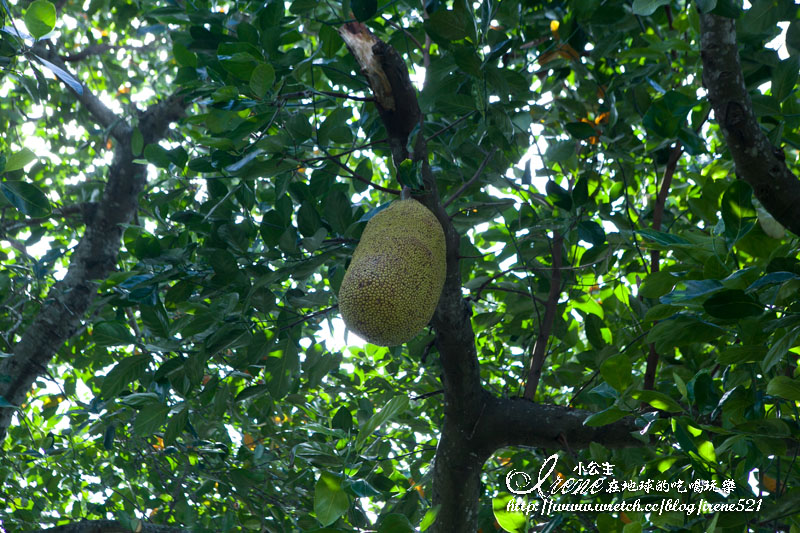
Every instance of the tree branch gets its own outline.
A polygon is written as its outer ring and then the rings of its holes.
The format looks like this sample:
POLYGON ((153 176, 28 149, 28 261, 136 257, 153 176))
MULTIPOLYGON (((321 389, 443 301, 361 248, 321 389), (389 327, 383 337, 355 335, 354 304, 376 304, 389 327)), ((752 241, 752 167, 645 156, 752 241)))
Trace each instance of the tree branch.
POLYGON ((487 403, 475 438, 488 444, 484 453, 490 454, 497 449, 509 446, 520 445, 552 449, 567 450, 586 449, 593 441, 609 448, 641 447, 647 445, 646 439, 635 438, 632 434, 640 429, 635 426, 635 417, 627 417, 614 423, 599 427, 588 426, 583 423, 593 412, 561 406, 535 403, 526 399, 516 398, 503 399, 492 397, 487 394, 487 403))
MULTIPOLYGON (((652 226, 654 230, 660 231, 666 202, 678 161, 682 153, 682 146, 680 142, 676 142, 669 156, 667 164, 665 168, 661 186, 657 194, 653 214, 653 219, 652 226)), ((655 344, 650 342, 649 346, 643 383, 643 389, 648 390, 654 389, 657 367, 659 359, 659 355, 655 348, 655 344)), ((660 250, 655 249, 650 252, 651 258, 651 273, 659 272, 660 266, 660 250)))
POLYGON ((462 184, 459 188, 448 200, 444 202, 443 206, 446 207, 452 203, 455 200, 479 178, 486 166, 493 156, 499 149, 495 146, 486 156, 472 177, 466 182, 462 184))
MULTIPOLYGON (((72 91, 76 98, 90 113, 101 127, 108 130, 118 143, 124 143, 130 134, 131 128, 121 117, 117 117, 112 110, 107 107, 94 93, 84 86, 84 90, 80 93, 72 91)), ((44 42, 40 42, 34 46, 32 50, 34 54, 49 61, 66 72, 70 72, 68 68, 61 58, 52 48, 45 45, 44 42)), ((79 77, 73 76, 77 80, 79 77)))
POLYGON ((733 159, 737 176, 751 185, 757 198, 765 208, 777 221, 796 234, 800 235, 800 212, 797 208, 797 203, 800 198, 800 181, 786 165, 782 150, 772 145, 761 129, 753 111, 752 103, 746 88, 738 53, 735 20, 707 13, 700 13, 701 39, 701 56, 703 64, 703 80, 708 92, 708 97, 733 159))
MULTIPOLYGON (((21 405, 35 380, 46 370, 46 366, 56 351, 82 327, 82 319, 97 293, 97 282, 107 277, 116 267, 123 226, 132 220, 138 208, 138 197, 146 183, 146 166, 135 164, 131 147, 132 127, 120 120, 112 129, 118 137, 113 160, 108 172, 108 181, 96 210, 87 218, 85 231, 71 258, 66 275, 51 288, 37 316, 22 334, 21 339, 13 348, 11 357, 0 359, 0 396, 13 405, 21 405)), ((157 142, 166 132, 169 124, 183 115, 183 97, 173 96, 148 108, 139 118, 139 129, 147 143, 157 142)), ((101 118, 111 111, 86 89, 78 99, 89 106, 95 106, 101 118)), ((0 408, 0 442, 5 438, 14 412, 13 408, 0 408)))
POLYGON ((188 533, 190 530, 184 528, 171 526, 150 524, 142 522, 137 529, 131 529, 123 526, 120 522, 112 520, 101 520, 89 521, 83 520, 78 522, 46 529, 34 530, 29 533, 188 533))

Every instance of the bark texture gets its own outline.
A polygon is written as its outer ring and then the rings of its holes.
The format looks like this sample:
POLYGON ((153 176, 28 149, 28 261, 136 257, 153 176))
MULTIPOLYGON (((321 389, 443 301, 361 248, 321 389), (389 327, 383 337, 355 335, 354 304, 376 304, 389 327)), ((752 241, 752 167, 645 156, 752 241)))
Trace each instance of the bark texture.
POLYGON ((703 66, 703 81, 708 91, 708 97, 734 162, 737 176, 751 185, 757 198, 768 212, 779 222, 795 234, 800 235, 800 212, 797 208, 797 202, 800 197, 800 181, 787 167, 782 149, 773 146, 762 131, 754 113, 751 99, 746 87, 738 53, 735 20, 708 13, 700 15, 701 31, 701 55, 703 66))

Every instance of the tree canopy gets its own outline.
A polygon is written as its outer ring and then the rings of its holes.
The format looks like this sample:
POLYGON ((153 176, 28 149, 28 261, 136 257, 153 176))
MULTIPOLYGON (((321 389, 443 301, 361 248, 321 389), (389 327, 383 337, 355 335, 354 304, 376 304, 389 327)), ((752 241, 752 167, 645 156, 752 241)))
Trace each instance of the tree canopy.
POLYGON ((3 0, 0 7, 0 363, 0 528, 6 531, 522 532, 529 531, 797 531, 800 527, 799 449, 800 355, 800 182, 795 173, 800 147, 800 12, 790 0, 547 0, 460 0, 228 1, 3 0), (337 291, 367 221, 405 188, 435 214, 445 233, 448 274, 431 324, 407 344, 387 348, 367 344, 345 330, 337 309, 337 291))

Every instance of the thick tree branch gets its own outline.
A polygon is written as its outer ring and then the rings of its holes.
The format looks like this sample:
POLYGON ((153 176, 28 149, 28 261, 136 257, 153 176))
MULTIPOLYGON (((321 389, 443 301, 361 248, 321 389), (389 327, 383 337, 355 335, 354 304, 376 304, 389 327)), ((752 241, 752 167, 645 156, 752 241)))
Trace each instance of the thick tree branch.
POLYGON ((406 147, 409 135, 420 120, 421 115, 414 88, 410 80, 405 62, 395 49, 375 37, 366 26, 358 22, 352 22, 344 25, 339 29, 339 33, 367 79, 375 96, 375 104, 389 136, 389 142, 394 162, 396 166, 409 156, 406 147))
POLYGON ((119 522, 112 520, 97 520, 95 521, 82 521, 46 529, 32 531, 29 533, 187 533, 191 530, 185 528, 145 523, 141 523, 139 528, 134 530, 123 526, 119 522))
POLYGON ((641 447, 647 445, 646 439, 635 438, 632 434, 640 429, 635 426, 635 417, 628 417, 609 425, 598 427, 587 426, 583 423, 592 412, 568 407, 535 403, 523 398, 500 399, 487 395, 486 407, 481 417, 481 422, 475 437, 487 446, 483 451, 484 455, 503 447, 520 445, 552 449, 569 450, 586 449, 593 441, 609 448, 641 447))
MULTIPOLYGON (((98 281, 106 278, 116 267, 123 226, 132 220, 138 208, 138 197, 146 184, 146 166, 135 164, 131 146, 132 129, 126 122, 114 120, 113 130, 118 137, 113 160, 108 172, 108 181, 96 210, 87 219, 84 235, 72 255, 66 275, 51 288, 39 313, 13 348, 13 356, 0 360, 0 396, 13 405, 21 405, 34 381, 46 370, 46 366, 56 351, 82 327, 83 316, 96 295, 98 281)), ((152 106, 141 115, 138 125, 146 143, 156 142, 164 135, 170 123, 181 117, 183 112, 183 100, 179 97, 172 97, 152 106)), ((111 120, 103 115, 111 111, 86 89, 78 99, 89 106, 98 106, 101 120, 111 120)), ((3 407, 0 411, 0 440, 5 438, 14 410, 3 407)))
POLYGON ((738 53, 734 19, 701 13, 701 54, 703 65, 703 80, 708 92, 708 97, 733 159, 737 176, 751 185, 758 200, 775 219, 796 234, 800 235, 800 211, 796 208, 800 198, 800 181, 786 165, 782 150, 772 145, 761 129, 753 111, 752 103, 745 85, 738 53))

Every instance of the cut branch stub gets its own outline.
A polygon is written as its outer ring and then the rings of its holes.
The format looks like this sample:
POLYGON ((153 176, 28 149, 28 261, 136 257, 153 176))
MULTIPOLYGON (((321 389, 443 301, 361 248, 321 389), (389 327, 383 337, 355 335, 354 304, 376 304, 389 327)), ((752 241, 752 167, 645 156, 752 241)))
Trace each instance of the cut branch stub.
POLYGON ((393 159, 396 166, 408 157, 407 144, 409 135, 419 122, 421 114, 417 101, 415 90, 411 82, 405 62, 396 50, 373 35, 366 26, 358 22, 350 22, 339 28, 339 32, 350 52, 354 56, 374 93, 376 106, 387 131, 393 159))

